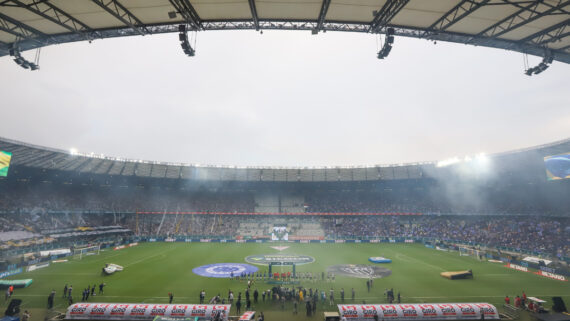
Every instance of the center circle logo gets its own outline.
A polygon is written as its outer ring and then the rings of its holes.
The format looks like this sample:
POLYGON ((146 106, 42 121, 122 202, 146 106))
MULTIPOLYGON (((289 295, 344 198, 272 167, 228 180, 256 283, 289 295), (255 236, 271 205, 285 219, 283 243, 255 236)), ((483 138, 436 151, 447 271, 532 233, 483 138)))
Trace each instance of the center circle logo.
POLYGON ((390 276, 392 271, 386 268, 377 266, 358 264, 341 264, 327 267, 327 272, 350 277, 363 278, 381 278, 385 277, 390 276))
POLYGON ((274 254, 268 254, 264 255, 252 255, 245 258, 246 262, 254 264, 263 265, 269 265, 270 263, 276 265, 282 264, 283 265, 289 265, 293 264, 298 265, 312 263, 316 260, 313 257, 304 255, 296 255, 274 254))
POLYGON ((258 268, 254 266, 248 264, 236 263, 217 263, 197 267, 192 270, 195 274, 206 277, 225 278, 229 278, 233 276, 238 276, 244 273, 246 274, 258 272, 258 268))

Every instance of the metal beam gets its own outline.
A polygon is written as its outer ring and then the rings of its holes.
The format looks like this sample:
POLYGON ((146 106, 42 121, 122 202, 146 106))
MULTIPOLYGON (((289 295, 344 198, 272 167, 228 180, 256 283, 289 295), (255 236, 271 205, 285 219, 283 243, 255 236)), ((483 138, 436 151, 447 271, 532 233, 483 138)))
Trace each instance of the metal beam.
POLYGON ((179 14, 180 13, 187 23, 191 25, 195 29, 202 29, 201 19, 190 2, 187 0, 170 0, 170 2, 179 14))
POLYGON ((553 42, 557 40, 561 39, 569 35, 570 31, 570 19, 569 19, 528 36, 518 41, 521 42, 530 42, 541 45, 545 45, 547 43, 553 42))
MULTIPOLYGON (((522 43, 504 39, 475 38, 471 35, 446 31, 430 35, 433 40, 464 44, 469 43, 473 45, 516 51, 542 57, 544 56, 544 47, 531 43, 522 43)), ((283 30, 314 30, 318 24, 315 20, 305 21, 264 20, 260 22, 260 29, 283 30)), ((255 24, 249 19, 247 20, 212 20, 202 21, 203 30, 255 30, 255 24)), ((52 40, 40 42, 36 39, 22 39, 18 44, 22 51, 36 48, 56 43, 66 43, 84 40, 80 35, 73 33, 51 35, 52 40)), ((369 32, 370 23, 335 21, 328 20, 324 24, 322 30, 365 33, 369 32)), ((425 29, 391 24, 395 31, 395 35, 414 38, 424 38, 425 29)), ((121 28, 96 30, 101 34, 101 38, 112 38, 139 35, 135 29, 121 28)), ((146 26, 152 34, 178 33, 178 23, 174 24, 159 24, 146 26)), ((570 64, 570 53, 566 47, 562 49, 551 49, 555 60, 565 63, 570 64)), ((0 56, 7 55, 7 50, 3 54, 0 47, 0 56)))
POLYGON ((255 0, 248 0, 249 4, 253 22, 254 22, 255 28, 255 30, 259 30, 259 20, 256 7, 255 0))
POLYGON ((317 19, 317 25, 316 30, 318 31, 322 30, 324 22, 325 22, 326 15, 328 11, 331 1, 332 0, 323 0, 322 3, 318 18, 317 19))
POLYGON ((90 0, 98 5, 110 14, 119 20, 126 25, 137 31, 140 35, 144 35, 149 33, 149 32, 145 25, 135 16, 128 10, 117 0, 90 0))
POLYGON ((18 0, 7 0, 22 8, 24 8, 56 24, 72 32, 85 34, 87 39, 92 39, 86 33, 90 32, 95 33, 89 27, 80 21, 74 18, 70 15, 47 1, 43 1, 33 2, 29 4, 26 4, 18 0))
POLYGON ((475 37, 493 37, 496 33, 508 28, 512 25, 514 21, 518 19, 523 20, 526 20, 522 18, 521 19, 521 15, 528 11, 530 15, 538 12, 536 10, 540 2, 536 1, 524 7, 494 24, 489 27, 478 33, 475 37))
POLYGON ((434 31, 443 31, 447 29, 467 16, 489 2, 491 0, 462 0, 462 1, 446 13, 429 27, 426 29, 434 31))
POLYGON ((535 10, 544 3, 538 3, 532 6, 530 6, 525 10, 520 10, 516 12, 495 24, 479 33, 477 36, 492 38, 496 38, 500 36, 516 29, 524 25, 543 17, 554 13, 564 7, 570 4, 570 1, 557 0, 557 4, 542 12, 535 10))
POLYGON ((406 6, 409 0, 388 0, 378 12, 376 13, 374 18, 371 23, 370 30, 372 32, 378 32, 382 28, 389 24, 392 19, 406 6))
POLYGON ((44 38, 48 38, 48 36, 38 30, 20 22, 10 17, 0 13, 0 30, 7 32, 20 38, 27 39, 44 38))

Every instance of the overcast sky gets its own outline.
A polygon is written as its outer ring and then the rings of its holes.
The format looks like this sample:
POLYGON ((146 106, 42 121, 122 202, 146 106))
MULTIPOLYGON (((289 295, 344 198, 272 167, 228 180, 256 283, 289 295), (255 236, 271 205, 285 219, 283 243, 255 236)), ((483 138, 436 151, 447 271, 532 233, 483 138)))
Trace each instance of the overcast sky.
MULTIPOLYGON (((0 57, 0 136, 40 145, 129 158, 202 164, 253 166, 314 166, 386 164, 437 160, 483 152, 491 153, 542 144, 570 137, 570 65, 556 62, 544 73, 533 77, 524 76, 523 54, 501 50, 397 37, 388 59, 376 59, 377 43, 374 35, 330 32, 313 37, 310 32, 246 31, 213 31, 198 33, 196 57, 190 58, 183 54, 176 34, 101 40, 52 46, 41 50, 40 71, 30 72, 18 66, 8 57, 0 57)), ((541 60, 530 56, 531 65, 541 60)), ((23 55, 33 58, 31 50, 23 55)))

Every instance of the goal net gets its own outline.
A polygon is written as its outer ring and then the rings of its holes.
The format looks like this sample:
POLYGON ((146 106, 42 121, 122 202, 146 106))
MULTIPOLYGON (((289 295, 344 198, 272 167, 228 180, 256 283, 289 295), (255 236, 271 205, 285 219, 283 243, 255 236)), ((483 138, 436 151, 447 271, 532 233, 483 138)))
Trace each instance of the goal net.
POLYGON ((464 247, 460 247, 459 250, 459 255, 462 256, 470 256, 475 258, 481 261, 483 260, 485 256, 485 252, 484 251, 472 248, 464 247))
POLYGON ((76 258, 81 259, 85 256, 90 255, 98 255, 100 252, 100 245, 93 245, 95 246, 91 246, 80 248, 75 248, 73 251, 73 256, 76 258))

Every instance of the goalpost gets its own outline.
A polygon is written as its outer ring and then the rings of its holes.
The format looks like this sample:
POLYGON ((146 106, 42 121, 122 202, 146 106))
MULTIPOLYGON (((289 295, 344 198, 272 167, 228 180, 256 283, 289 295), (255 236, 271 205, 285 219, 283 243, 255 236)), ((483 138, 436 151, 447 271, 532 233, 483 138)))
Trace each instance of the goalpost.
POLYGON ((81 260, 83 256, 88 255, 98 255, 100 252, 100 245, 92 245, 94 246, 90 246, 81 248, 75 248, 73 251, 73 256, 81 260))
POLYGON ((467 247, 459 247, 459 255, 462 256, 471 256, 481 261, 482 261, 485 256, 485 252, 481 250, 476 249, 467 247))

